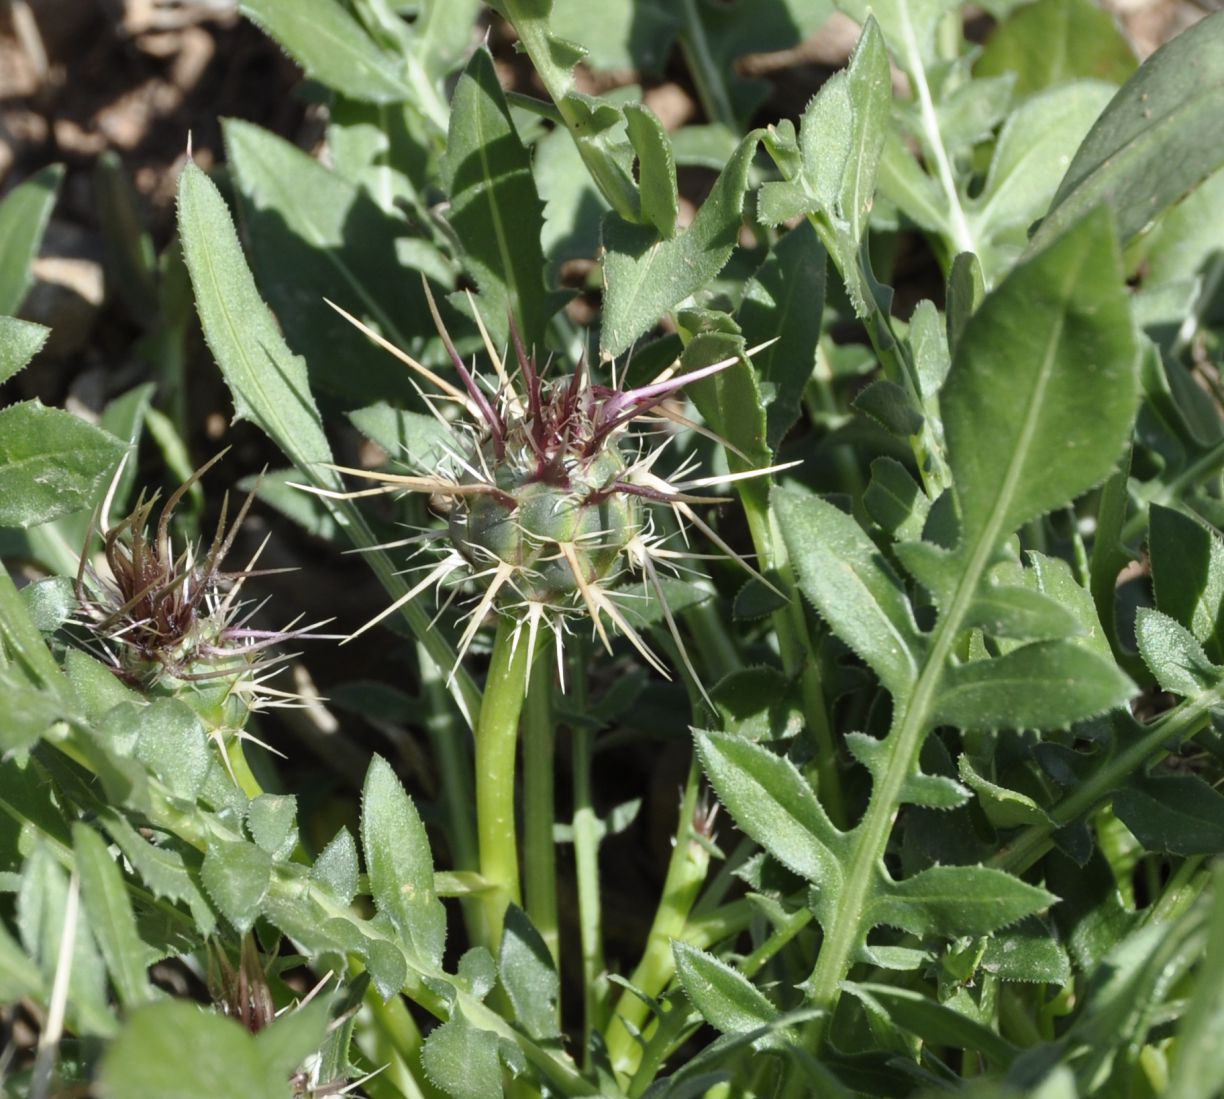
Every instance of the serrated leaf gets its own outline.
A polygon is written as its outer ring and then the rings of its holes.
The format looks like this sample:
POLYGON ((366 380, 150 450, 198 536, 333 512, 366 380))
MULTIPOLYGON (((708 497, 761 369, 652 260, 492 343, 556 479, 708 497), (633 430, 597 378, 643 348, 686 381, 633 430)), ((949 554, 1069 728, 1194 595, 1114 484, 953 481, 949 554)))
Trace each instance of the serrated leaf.
POLYGON ((1224 162, 1224 13, 1216 12, 1182 32, 1155 52, 1120 89, 1076 152, 1032 244, 1035 248, 1056 237, 1088 211, 1104 203, 1113 211, 1120 241, 1127 243, 1163 210, 1187 194, 1224 162))
POLYGON ((846 72, 838 72, 826 81, 815 98, 809 103, 800 120, 799 141, 802 159, 802 179, 813 208, 835 213, 842 189, 843 178, 850 158, 854 114, 851 104, 846 72))
POLYGON ((751 667, 734 672, 722 679, 711 691, 711 697, 722 720, 721 730, 752 740, 770 740, 783 739, 797 734, 805 722, 794 682, 774 667, 751 667))
POLYGON ((557 1014, 560 991, 560 981, 546 944, 525 913, 516 905, 512 904, 507 908, 498 969, 501 981, 513 1007, 517 1021, 531 1038, 540 1041, 557 1038, 560 1033, 557 1014))
POLYGON ((543 209, 532 175, 530 157, 516 131, 488 49, 476 50, 455 89, 442 177, 452 203, 447 218, 462 244, 465 261, 479 288, 482 318, 497 340, 505 337, 508 313, 513 309, 528 348, 543 347, 545 324, 556 303, 546 293, 542 277, 545 268, 541 240, 543 209))
POLYGON ((24 528, 49 521, 67 513, 91 507, 100 498, 106 482, 125 449, 123 443, 114 436, 62 410, 44 407, 38 400, 21 402, 0 410, 0 526, 24 528))
POLYGON ((260 905, 271 883, 272 863, 270 856, 254 844, 241 841, 216 841, 210 845, 201 869, 201 879, 210 897, 234 927, 241 933, 249 932, 260 912, 260 905))
POLYGON ((993 659, 976 660, 950 667, 945 672, 933 706, 940 722, 968 730, 1021 729, 1045 729, 1063 727, 1124 703, 1137 692, 1129 678, 1113 663, 1069 641, 1057 640, 1028 644, 993 659))
POLYGON ((839 857, 843 837, 833 827, 812 789, 792 762, 752 742, 731 735, 695 730, 697 747, 705 772, 721 801, 731 813, 740 829, 757 841, 782 864, 817 885, 821 891, 835 897, 842 875, 839 857))
POLYGON ((32 266, 57 197, 63 174, 63 166, 51 165, 11 190, 0 204, 0 315, 13 316, 19 311, 32 282, 32 266))
POLYGON ((852 109, 852 133, 847 167, 841 183, 840 206, 842 215, 848 223, 851 240, 862 240, 874 200, 877 172, 889 126, 892 89, 891 68, 883 37, 874 17, 868 17, 847 69, 847 89, 852 109))
POLYGON ((349 903, 357 891, 358 879, 358 857, 356 845, 347 828, 341 828, 316 859, 311 871, 311 876, 323 885, 343 904, 349 903))
POLYGON ((362 796, 361 835, 372 896, 380 911, 394 923, 405 949, 423 965, 432 968, 440 967, 446 934, 446 916, 434 888, 432 855, 421 818, 387 761, 375 755, 368 770, 362 796))
POLYGON ((975 546, 984 538, 993 546, 1021 525, 1093 487, 1109 474, 1129 437, 1138 391, 1136 342, 1117 248, 1106 212, 1089 215, 1068 234, 1015 269, 972 317, 961 336, 941 398, 948 455, 961 505, 963 546, 975 546))
POLYGON ((179 180, 178 225, 205 337, 234 398, 236 415, 257 424, 297 466, 313 478, 340 488, 338 479, 327 475, 325 468, 333 459, 310 389, 303 360, 289 351, 276 321, 260 297, 241 250, 233 222, 218 190, 198 167, 189 162, 179 180))
POLYGON ((882 555, 852 517, 803 488, 789 486, 773 490, 772 501, 802 590, 840 638, 872 667, 888 690, 896 692, 912 683, 917 673, 917 662, 922 646, 903 587, 882 555))
POLYGON ((422 1049, 422 1061, 426 1073, 432 1082, 454 1099, 500 1099, 503 1093, 497 1034, 474 1027, 458 1009, 451 1018, 430 1033, 422 1049))
POLYGON ((1067 952, 1054 930, 1045 920, 1035 916, 1026 918, 1015 926, 996 932, 987 941, 981 961, 981 969, 1003 980, 1017 982, 1040 982, 1064 986, 1071 980, 1071 966, 1067 952))
POLYGON ((877 378, 861 391, 853 400, 852 407, 869 416, 887 431, 903 439, 918 434, 922 429, 924 418, 920 410, 916 409, 903 387, 885 378, 877 378))
POLYGON ((1224 850, 1224 797, 1197 775, 1171 775, 1145 778, 1115 792, 1113 799, 1114 812, 1147 850, 1165 852, 1176 855, 1216 855, 1224 850))
POLYGON ((0 316, 0 383, 4 382, 25 367, 44 345, 51 331, 45 326, 7 316, 0 316))
POLYGON ((672 951, 677 975, 692 1005, 708 1023, 723 1033, 739 1033, 766 1027, 778 1018, 778 1009, 740 973, 715 957, 679 940, 672 940, 672 951))
POLYGON ((78 822, 73 825, 73 845, 76 869, 81 881, 81 897, 89 924, 108 967, 120 1003, 128 1010, 154 998, 147 974, 147 967, 155 953, 141 941, 123 877, 103 841, 95 830, 78 822))
POLYGON ((355 99, 382 103, 410 99, 414 93, 403 77, 401 66, 392 55, 382 50, 338 0, 315 0, 306 8, 295 0, 243 0, 240 6, 242 13, 285 48, 311 77, 355 99))
POLYGON ((1010 585, 1004 586, 987 583, 979 588, 967 613, 965 625, 978 627, 993 637, 1033 640, 1057 639, 1082 632, 1079 620, 1064 605, 1034 589, 1010 585))
POLYGON ((136 716, 134 754, 176 797, 193 802, 203 788, 212 758, 209 740, 199 716, 184 702, 177 699, 159 699, 139 710, 136 716))
POLYGON ((929 500, 913 477, 901 463, 891 457, 882 457, 871 461, 871 478, 863 497, 863 504, 868 514, 878 525, 895 539, 906 540, 920 537, 930 505, 929 500))
POLYGON ((935 866, 902 881, 881 886, 868 911, 872 922, 896 927, 914 934, 947 938, 985 935, 1049 906, 1058 899, 1046 890, 1028 884, 999 870, 977 866, 935 866))
POLYGON ((958 762, 958 771, 963 782, 977 794, 979 803, 988 820, 997 828, 1021 827, 1030 825, 1048 826, 1052 823, 1048 814, 1029 796, 991 782, 976 771, 967 755, 960 755, 958 762))
POLYGON ((806 221, 777 240, 765 262, 745 285, 743 298, 736 316, 748 345, 756 346, 776 337, 777 342, 753 355, 753 366, 761 380, 774 386, 774 397, 766 406, 766 442, 775 452, 785 435, 802 414, 802 396, 815 368, 817 349, 821 332, 826 282, 826 259, 824 249, 811 225, 806 221))
POLYGON ((397 409, 385 403, 380 403, 348 413, 348 418, 361 433, 384 450, 392 460, 408 462, 414 469, 433 470, 454 445, 452 435, 435 417, 421 413, 397 409))
MULTIPOLYGON (((912 804, 932 809, 945 810, 957 808, 970 799, 970 792, 961 784, 946 776, 923 773, 917 767, 905 778, 897 794, 898 802, 912 804)), ((876 782, 882 782, 892 755, 892 748, 888 741, 880 740, 859 732, 850 732, 845 735, 846 747, 857 761, 867 768, 876 782)))
POLYGON ((663 313, 704 287, 724 267, 738 239, 749 169, 758 139, 751 134, 742 141, 687 230, 668 240, 661 240, 654 228, 631 224, 614 214, 608 214, 603 226, 605 298, 601 336, 601 355, 606 358, 619 355, 656 323, 663 313))
POLYGON ((257 845, 277 861, 287 858, 297 844, 297 798, 292 795, 265 794, 259 795, 250 802, 247 812, 247 829, 257 845))
POLYGON ((1162 690, 1189 698, 1195 698, 1218 685, 1224 676, 1224 671, 1210 662, 1203 648, 1192 634, 1178 622, 1156 610, 1144 607, 1137 612, 1135 631, 1138 647, 1145 663, 1162 690))

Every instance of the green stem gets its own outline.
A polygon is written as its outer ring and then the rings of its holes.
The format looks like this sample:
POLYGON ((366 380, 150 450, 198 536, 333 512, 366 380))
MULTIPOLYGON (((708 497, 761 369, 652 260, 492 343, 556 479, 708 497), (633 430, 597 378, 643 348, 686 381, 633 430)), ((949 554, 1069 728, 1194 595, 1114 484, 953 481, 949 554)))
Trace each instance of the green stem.
POLYGON ((225 746, 225 753, 231 773, 240 788, 248 798, 253 799, 259 796, 264 792, 262 787, 251 770, 245 756, 240 736, 235 734, 231 736, 225 746))
POLYGON ((546 944, 555 965, 559 965, 559 941, 555 845, 554 840, 555 809, 554 768, 555 729, 552 701, 553 671, 549 655, 550 643, 543 638, 537 645, 530 671, 530 686, 524 706, 524 885, 527 913, 546 944))
POLYGON ((504 616, 499 619, 488 676, 476 728, 476 799, 480 873, 492 887, 481 898, 485 916, 484 943, 496 957, 502 934, 505 909, 509 903, 521 903, 515 817, 516 752, 519 720, 527 687, 529 655, 526 639, 519 637, 519 624, 504 616))
POLYGON ((1211 709, 1224 701, 1224 683, 1192 700, 1188 700, 1146 728, 1145 732, 1104 763, 1049 812, 1050 823, 1031 826, 1023 831, 1016 840, 990 860, 989 865, 1015 873, 1021 873, 1041 858, 1053 846, 1052 833, 1076 820, 1099 804, 1133 772, 1146 764, 1157 761, 1170 751, 1170 745, 1192 737, 1208 725, 1211 709))
MULTIPOLYGON (((572 729, 572 777, 574 808, 572 822, 584 1004, 583 1009, 584 1028, 583 1047, 584 1067, 589 1067, 592 1033, 605 1027, 607 983, 605 973, 598 854, 601 836, 600 822, 594 808, 591 777, 595 730, 581 723, 572 729)), ((580 641, 575 645, 571 690, 575 709, 584 714, 587 706, 586 645, 580 641)))
MULTIPOLYGON (((642 958, 628 982, 648 997, 657 997, 674 975, 674 961, 671 949, 671 940, 682 937, 687 919, 707 874, 710 856, 707 848, 693 838, 692 829, 700 782, 700 770, 695 755, 689 767, 673 850, 660 902, 653 921, 642 958)), ((641 998, 627 989, 622 991, 606 1035, 609 1059, 615 1071, 622 1076, 631 1076, 640 1063, 642 1050, 629 1027, 641 1031, 647 1020, 649 1007, 641 998)))
POLYGON ((479 864, 475 825, 471 809, 473 798, 470 758, 465 746, 469 733, 457 723, 455 709, 449 705, 443 672, 423 644, 418 642, 416 648, 422 685, 428 708, 424 720, 441 778, 441 799, 447 815, 447 841, 454 867, 459 870, 474 870, 479 864))
POLYGON ((1151 496, 1141 501, 1138 509, 1124 525, 1118 538, 1124 546, 1142 533, 1146 526, 1150 507, 1154 504, 1165 506, 1175 503, 1194 485, 1224 467, 1224 442, 1219 442, 1179 474, 1166 482, 1161 483, 1151 496))
POLYGON ((723 77, 724 67, 715 60, 710 51, 708 38, 695 0, 679 0, 682 23, 680 38, 681 48, 704 111, 710 122, 723 124, 733 132, 738 132, 738 125, 727 87, 723 77))

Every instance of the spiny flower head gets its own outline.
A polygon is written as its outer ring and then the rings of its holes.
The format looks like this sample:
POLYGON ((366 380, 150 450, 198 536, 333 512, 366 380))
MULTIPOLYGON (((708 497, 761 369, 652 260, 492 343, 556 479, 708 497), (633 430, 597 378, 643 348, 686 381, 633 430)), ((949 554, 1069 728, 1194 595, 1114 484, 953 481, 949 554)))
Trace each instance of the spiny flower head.
POLYGON ((311 627, 273 631, 252 628, 251 621, 260 608, 238 601, 245 579, 277 570, 254 570, 262 545, 244 570, 228 572, 221 569, 250 507, 254 493, 247 495, 232 523, 227 524, 228 494, 223 500, 217 528, 208 550, 189 544, 175 550, 169 530, 176 507, 201 476, 224 455, 223 451, 197 470, 167 499, 154 528, 152 518, 159 496, 141 494, 132 512, 111 527, 108 515, 123 466, 118 471, 101 509, 100 521, 91 527, 76 579, 77 625, 85 629, 84 644, 127 684, 149 694, 171 694, 186 699, 213 729, 241 729, 251 708, 294 700, 295 696, 267 686, 266 680, 279 671, 287 657, 274 655, 271 648, 286 640, 310 636, 311 627), (100 533, 105 567, 95 567, 90 551, 95 533, 100 533))
POLYGON ((472 302, 473 311, 498 381, 489 393, 463 362, 448 335, 426 285, 430 309, 463 388, 456 387, 393 346, 342 309, 340 313, 441 392, 422 395, 455 442, 437 468, 403 475, 337 467, 342 472, 380 482, 380 487, 341 495, 350 496, 409 491, 428 493, 434 506, 448 515, 444 540, 429 531, 420 539, 429 546, 443 545, 442 556, 408 592, 358 631, 358 635, 431 586, 444 586, 459 578, 476 580, 481 589, 458 645, 461 659, 491 608, 511 616, 528 629, 532 646, 541 623, 552 629, 560 643, 567 621, 587 616, 606 647, 611 648, 603 619, 610 621, 656 669, 667 672, 623 613, 623 600, 635 597, 617 584, 625 574, 639 574, 656 597, 686 666, 687 657, 658 576, 660 564, 674 570, 681 559, 698 556, 666 546, 671 536, 659 532, 653 512, 655 505, 670 508, 682 533, 685 523, 699 527, 722 551, 752 571, 693 511, 691 504, 722 501, 688 494, 691 489, 772 472, 779 467, 679 483, 667 481, 653 470, 670 440, 651 446, 651 432, 640 428, 670 421, 706 433, 666 404, 687 384, 730 367, 735 357, 675 378, 670 369, 646 386, 624 390, 595 382, 582 361, 569 376, 546 377, 510 322, 517 370, 510 376, 472 302), (437 399, 459 403, 469 420, 451 423, 436 410, 437 399))

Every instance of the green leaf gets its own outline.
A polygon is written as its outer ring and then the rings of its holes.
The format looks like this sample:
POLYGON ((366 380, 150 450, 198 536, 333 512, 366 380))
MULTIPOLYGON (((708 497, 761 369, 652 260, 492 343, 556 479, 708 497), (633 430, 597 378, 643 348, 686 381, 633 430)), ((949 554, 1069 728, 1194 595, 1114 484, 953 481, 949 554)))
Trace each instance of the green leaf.
POLYGON ((235 928, 242 934, 250 930, 260 912, 260 906, 271 882, 272 864, 270 856, 255 844, 239 841, 214 841, 209 847, 201 869, 201 879, 212 900, 235 928))
POLYGON ((108 967, 120 1003, 128 1010, 155 998, 147 974, 147 967, 155 953, 140 939, 132 906, 123 877, 105 843, 94 829, 78 822, 73 824, 73 843, 76 869, 80 878, 82 900, 89 924, 108 967))
POLYGON ((917 1036, 932 1046, 946 1046, 981 1053, 995 1068, 1007 1068, 1019 1051, 989 1028, 951 1008, 935 1001, 917 991, 882 984, 849 982, 846 987, 849 992, 860 997, 868 997, 883 1008, 893 1023, 903 1031, 917 1036))
POLYGON ((797 734, 803 727, 804 719, 795 683, 775 667, 749 667, 730 673, 713 688, 711 696, 720 717, 722 730, 753 741, 786 739, 797 734))
POLYGON ((1210 908, 1207 923, 1207 939, 1203 952, 1203 959, 1187 1008, 1179 1024, 1170 1082, 1165 1095, 1170 1099, 1195 1099, 1196 1095, 1218 1093, 1224 1086, 1224 1044, 1219 1041, 1219 1027, 1224 1011, 1224 872, 1218 866, 1213 873, 1210 908))
POLYGON ((453 447, 452 433, 434 417, 426 414, 397 409, 383 402, 349 413, 348 418, 361 433, 384 450, 392 460, 405 462, 415 469, 432 471, 453 447))
POLYGON ((774 338, 778 341, 753 355, 753 366, 761 381, 773 386, 773 396, 766 406, 766 441, 771 451, 776 451, 788 431, 802 415, 802 396, 815 368, 822 323, 826 282, 826 255, 812 226, 806 221, 780 238, 773 246, 769 256, 745 286, 737 317, 747 344, 753 347, 774 338))
POLYGON ((257 845, 277 861, 287 858, 297 844, 297 798, 291 795, 277 795, 264 793, 251 800, 247 813, 247 829, 257 845))
POLYGON ((358 855, 356 845, 348 829, 342 827, 319 855, 311 870, 311 876, 326 888, 343 904, 348 904, 356 893, 358 885, 358 855))
POLYGON ((1038 0, 1014 11, 997 27, 975 65, 975 73, 980 76, 1013 73, 1017 76, 1016 93, 1026 95, 1082 77, 1122 84, 1134 71, 1137 64, 1132 50, 1118 27, 1116 17, 1089 0, 1038 0))
POLYGON ((931 504, 916 481, 901 463, 890 457, 882 457, 871 461, 871 478, 863 497, 863 504, 869 516, 894 539, 906 540, 920 537, 931 504))
POLYGON ((247 122, 230 118, 223 123, 224 144, 236 179, 241 219, 250 245, 251 263, 265 299, 283 327, 287 343, 303 352, 314 388, 329 390, 350 404, 411 395, 408 371, 324 302, 332 300, 409 354, 420 355, 432 326, 420 292, 396 253, 397 237, 405 230, 402 220, 387 213, 363 190, 280 137, 247 122))
POLYGON ((1047 921, 1035 916, 1026 918, 1015 926, 993 934, 988 941, 981 960, 981 968, 1002 980, 1016 982, 1039 982, 1065 986, 1071 979, 1071 965, 1067 952, 1054 930, 1047 921))
POLYGON ((657 116, 643 104, 631 104, 624 108, 628 136, 637 156, 640 199, 642 216, 666 240, 675 234, 678 211, 678 195, 675 162, 669 138, 657 116))
POLYGON ((903 690, 914 681, 923 643, 915 625, 904 589, 876 546, 854 520, 832 504, 796 485, 773 490, 772 501, 802 590, 841 640, 869 664, 889 691, 903 690))
POLYGON ((12 316, 18 313, 33 280, 32 265, 37 256, 45 229, 56 200, 63 173, 62 165, 54 165, 44 169, 8 193, 0 204, 0 315, 12 316))
POLYGON ((17 403, 0 410, 0 526, 29 527, 93 505, 101 496, 106 481, 125 448, 114 436, 62 410, 44 407, 38 400, 17 403))
POLYGON ((422 1061, 426 1074, 433 1083, 453 1099, 502 1099, 503 1091, 497 1034, 474 1027, 460 1011, 456 1010, 448 1020, 429 1034, 422 1051, 422 1061))
POLYGON ((545 325, 555 302, 545 291, 543 280, 544 262, 541 240, 543 209, 532 175, 530 157, 515 128, 488 49, 475 51, 455 89, 442 178, 451 200, 448 219, 463 247, 465 261, 481 292, 482 319, 497 339, 505 334, 509 310, 513 310, 528 348, 543 346, 545 325))
POLYGON ((1138 692, 1127 676, 1112 662, 1070 641, 1056 640, 1030 643, 993 659, 976 660, 947 668, 934 704, 939 721, 967 730, 1023 729, 1045 729, 1062 727, 1122 704, 1138 692))
POLYGON ((176 797, 193 802, 204 787, 212 756, 209 740, 199 716, 183 701, 176 699, 158 699, 138 711, 135 727, 135 755, 176 797))
POLYGON ((1110 473, 1130 434, 1138 392, 1136 341, 1118 253, 1107 213, 1099 211, 1084 220, 1063 238, 1015 269, 972 317, 958 343, 953 364, 941 396, 948 455, 961 505, 963 547, 994 546, 1020 526, 1096 485, 1110 473))
MULTIPOLYGON (((923 773, 916 764, 904 779, 897 793, 898 803, 906 803, 939 810, 954 809, 966 803, 971 795, 965 787, 948 776, 923 773)), ((845 733, 845 743, 852 756, 871 773, 874 783, 880 786, 884 783, 893 752, 893 745, 887 740, 880 740, 859 732, 845 733)))
POLYGON ((1056 599, 1030 588, 986 583, 979 588, 965 617, 965 625, 979 627, 990 636, 1029 640, 1057 639, 1082 632, 1078 618, 1056 599))
POLYGON ((1153 504, 1149 510, 1148 546, 1156 604, 1160 611, 1188 628, 1215 664, 1224 662, 1224 542, 1199 521, 1172 509, 1153 504))
POLYGON ((559 1038, 558 1009, 560 981, 544 940, 521 908, 513 904, 507 908, 498 969, 502 984, 509 998, 519 1024, 532 1039, 541 1041, 559 1038))
POLYGON ((270 311, 260 297, 241 250, 232 220, 218 189, 194 163, 187 164, 179 181, 178 224, 205 337, 234 398, 236 416, 257 424, 303 472, 317 482, 340 488, 338 480, 321 468, 333 459, 310 389, 303 360, 290 352, 270 311))
POLYGON ((978 774, 967 755, 961 755, 958 761, 958 770, 961 780, 977 794, 979 803, 986 817, 995 828, 1023 827, 1031 825, 1044 827, 1051 824, 1051 818, 1031 797, 1014 790, 999 785, 978 774))
POLYGON ((240 11, 288 51, 310 77, 355 99, 383 103, 412 98, 414 92, 404 79, 401 65, 394 56, 383 51, 338 0, 313 0, 308 7, 295 0, 242 0, 240 11))
POLYGON ((1147 850, 1184 856, 1201 855, 1216 855, 1224 851, 1224 797, 1197 775, 1172 775, 1145 778, 1114 793, 1113 811, 1147 850))
POLYGON ((902 881, 881 886, 869 909, 872 923, 889 925, 918 935, 948 937, 985 935, 1051 905, 1058 899, 1045 890, 1028 884, 999 870, 977 866, 935 866, 902 881))
POLYGON ((845 72, 839 72, 826 81, 815 98, 807 106, 800 121, 799 140, 802 159, 802 180, 813 208, 833 214, 837 213, 837 204, 841 194, 844 175, 849 162, 854 118, 845 72))
POLYGON ((993 242, 1010 231, 1016 231, 998 255, 994 247, 988 249, 985 264, 992 282, 1018 255, 1026 242, 1022 231, 1045 212, 1058 187, 1062 171, 1112 97, 1114 89, 1105 83, 1083 81, 1050 89, 1026 102, 1009 116, 1000 133, 981 193, 968 203, 966 213, 976 238, 993 242))
POLYGON ((853 400, 852 407, 869 416, 887 431, 903 439, 920 434, 924 421, 923 414, 915 407, 904 387, 885 378, 877 378, 861 391, 853 400))
POLYGON ((846 172, 842 179, 839 206, 848 224, 851 238, 857 242, 862 239, 874 201, 877 173, 890 123, 892 87, 891 69, 883 36, 875 19, 868 16, 847 70, 847 89, 852 110, 852 131, 846 172))
POLYGON ((0 384, 23 369, 45 344, 50 332, 45 326, 7 316, 0 316, 0 384))
POLYGON ((282 1011, 256 1035, 258 1052, 265 1063, 278 1069, 282 1077, 290 1077, 319 1051, 324 1042, 330 1020, 329 997, 325 993, 309 1003, 296 1005, 290 1010, 282 1011))
POLYGON ((695 730, 696 743, 706 776, 742 831, 757 841, 782 864, 817 885, 822 892, 835 898, 843 873, 839 859, 844 837, 834 828, 808 783, 792 762, 752 742, 733 735, 695 730))
POLYGON ((752 133, 742 141, 687 230, 669 240, 661 240, 654 228, 632 224, 611 213, 606 217, 603 230, 605 291, 601 351, 603 358, 618 356, 656 323, 662 314, 704 287, 723 268, 737 243, 750 167, 758 138, 752 133))
POLYGON ((288 1077, 274 1058, 265 1058, 257 1040, 236 1021, 180 999, 135 1011, 104 1057, 100 1074, 101 1093, 109 1099, 218 1099, 222 1096, 258 1096, 262 1099, 288 1099, 290 1092, 288 1077))
MULTIPOLYGON (((771 455, 766 442, 767 419, 756 372, 744 356, 743 337, 725 332, 706 331, 693 336, 681 356, 678 374, 686 374, 728 359, 736 359, 733 364, 712 376, 690 383, 685 390, 711 429, 735 449, 727 454, 729 468, 734 472, 768 465, 771 455)), ((749 491, 764 494, 764 486, 750 485, 749 491)))
POLYGON ((1078 150, 1059 187, 1048 214, 1033 240, 1033 248, 1041 247, 1102 202, 1113 210, 1120 240, 1127 243, 1166 208, 1192 190, 1224 162, 1224 13, 1217 12, 1188 28, 1152 55, 1117 93, 1078 150))
POLYGON ((556 35, 579 45, 589 52, 584 62, 597 70, 622 72, 636 70, 657 74, 662 73, 680 21, 668 0, 611 0, 593 5, 586 0, 554 0, 548 22, 556 35))
POLYGON ((1136 640, 1144 662, 1162 690, 1188 698, 1195 698, 1219 685, 1224 676, 1224 670, 1212 664, 1196 638, 1177 621, 1151 608, 1139 608, 1136 620, 1136 640))
MULTIPOLYGON (((949 272, 947 284, 946 332, 949 351, 954 353, 967 325, 982 303, 985 297, 985 284, 979 259, 973 253, 960 253, 955 258, 949 272)), ((950 364, 945 370, 945 376, 950 364)))
POLYGON ((672 952, 678 977, 691 1003, 704 1019, 722 1033, 738 1033, 755 1030, 770 1025, 779 1015, 777 1008, 741 974, 717 958, 679 940, 672 940, 672 952))
POLYGON ((211 909, 186 867, 182 856, 178 851, 166 846, 155 846, 143 838, 121 813, 110 811, 103 815, 102 823, 136 873, 156 896, 188 903, 193 920, 203 935, 211 934, 217 923, 211 909))
POLYGON ((435 893, 432 857, 424 827, 417 811, 388 763, 377 754, 371 762, 364 785, 362 799, 361 833, 371 893, 380 912, 389 917, 399 933, 402 944, 420 964, 432 968, 440 967, 446 934, 445 912, 435 893))

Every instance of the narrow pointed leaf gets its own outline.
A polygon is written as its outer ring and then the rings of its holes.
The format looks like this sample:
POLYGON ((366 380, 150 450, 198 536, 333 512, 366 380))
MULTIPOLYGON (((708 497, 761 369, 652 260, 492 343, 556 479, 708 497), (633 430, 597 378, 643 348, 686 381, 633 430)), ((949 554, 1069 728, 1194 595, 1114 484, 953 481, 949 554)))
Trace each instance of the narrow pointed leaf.
POLYGON ((9 192, 0 204, 0 315, 13 316, 19 311, 32 282, 32 264, 38 253, 45 229, 56 200, 63 173, 62 165, 54 165, 44 169, 9 192))
POLYGON ((1028 884, 999 870, 976 866, 935 866, 902 881, 882 886, 870 909, 871 922, 900 928, 918 935, 936 935, 947 938, 985 935, 1051 905, 1058 899, 1045 890, 1028 884))
POLYGON ((512 904, 507 909, 498 970, 502 984, 513 1006, 518 1023, 535 1041, 556 1038, 560 1034, 557 1014, 560 984, 557 972, 543 938, 522 909, 512 904))
POLYGON ((779 1014, 777 1008, 741 974, 713 956, 676 939, 671 945, 677 975, 691 1003, 709 1023, 722 1033, 735 1033, 754 1030, 771 1023, 779 1014))
POLYGON ((773 502, 801 588, 840 639, 872 667, 886 687, 895 692, 908 687, 917 675, 917 662, 922 646, 903 588, 881 553, 855 520, 826 501, 804 489, 790 486, 773 490, 773 502))
POLYGON ((388 763, 376 755, 371 763, 363 789, 361 831, 371 893, 381 913, 390 918, 400 934, 404 947, 422 964, 429 967, 440 967, 446 932, 445 912, 435 893, 432 857, 424 826, 417 811, 388 763))
POLYGON ((835 892, 842 878, 839 857, 841 838, 798 769, 789 761, 752 742, 726 734, 697 730, 694 735, 704 769, 720 800, 732 814, 738 826, 787 867, 825 890, 835 892))
POLYGON ((1135 686, 1115 664, 1067 640, 1032 643, 993 659, 977 660, 951 667, 945 673, 934 706, 940 722, 966 729, 1045 729, 1065 726, 1124 703, 1137 692, 1135 686))
POLYGON ((45 344, 50 332, 45 326, 7 316, 0 316, 0 384, 23 369, 45 344))

